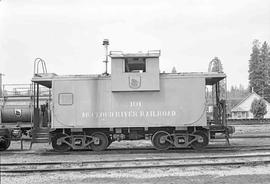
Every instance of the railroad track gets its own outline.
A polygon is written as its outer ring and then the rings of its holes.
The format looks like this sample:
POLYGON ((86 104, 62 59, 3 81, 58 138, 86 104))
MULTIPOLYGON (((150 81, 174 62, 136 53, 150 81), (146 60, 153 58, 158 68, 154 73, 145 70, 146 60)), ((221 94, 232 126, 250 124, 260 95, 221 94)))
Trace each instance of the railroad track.
MULTIPOLYGON (((270 133, 266 135, 235 135, 237 136, 232 135, 229 139, 246 139, 253 138, 251 139, 257 138, 261 139, 262 138, 270 138, 270 133)), ((224 139, 224 137, 217 137, 214 139, 224 139)))
POLYGON ((226 145, 225 146, 215 145, 210 145, 203 150, 194 150, 190 148, 175 148, 163 151, 156 150, 152 147, 146 147, 124 148, 110 148, 104 151, 99 152, 95 152, 90 150, 80 150, 65 152, 56 152, 53 150, 42 150, 34 151, 30 150, 24 151, 10 150, 2 152, 1 153, 2 156, 10 156, 19 154, 20 155, 39 155, 43 156, 60 155, 94 155, 99 154, 97 155, 119 154, 134 154, 155 153, 214 153, 227 152, 254 151, 269 151, 270 149, 270 145, 252 145, 254 146, 246 145, 235 145, 230 146, 226 145))
POLYGON ((264 118, 266 119, 228 119, 228 120, 227 124, 230 125, 265 125, 270 124, 270 119, 268 118, 264 118))
POLYGON ((264 153, 260 154, 255 154, 228 155, 216 156, 191 156, 163 158, 128 159, 108 160, 93 161, 73 162, 69 161, 61 162, 46 162, 10 163, 1 163, 1 173, 25 173, 48 172, 63 172, 86 171, 113 170, 126 169, 143 169, 164 168, 187 167, 197 167, 218 166, 247 165, 251 165, 270 164, 270 153, 264 153))

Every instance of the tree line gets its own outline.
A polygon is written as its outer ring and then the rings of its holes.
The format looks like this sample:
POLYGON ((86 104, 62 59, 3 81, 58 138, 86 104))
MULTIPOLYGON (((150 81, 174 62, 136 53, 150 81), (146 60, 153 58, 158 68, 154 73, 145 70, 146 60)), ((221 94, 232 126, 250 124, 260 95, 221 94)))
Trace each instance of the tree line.
POLYGON ((258 40, 254 40, 253 42, 252 51, 250 56, 249 65, 249 89, 252 93, 254 91, 262 97, 262 99, 255 99, 252 103, 250 111, 252 112, 255 118, 263 118, 267 111, 266 103, 265 103, 264 99, 270 102, 270 49, 268 44, 265 40, 262 45, 258 40))
POLYGON ((254 40, 253 42, 252 51, 250 56, 249 65, 249 88, 250 92, 254 91, 267 101, 270 102, 270 49, 268 44, 265 40, 262 45, 258 40, 254 40))

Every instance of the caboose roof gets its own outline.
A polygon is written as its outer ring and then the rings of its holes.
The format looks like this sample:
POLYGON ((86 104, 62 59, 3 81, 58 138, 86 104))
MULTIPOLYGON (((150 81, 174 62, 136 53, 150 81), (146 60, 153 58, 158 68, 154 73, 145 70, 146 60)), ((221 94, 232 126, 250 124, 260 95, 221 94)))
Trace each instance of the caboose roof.
POLYGON ((90 79, 106 79, 110 78, 110 76, 98 75, 92 74, 94 75, 57 75, 54 73, 47 73, 45 74, 34 74, 36 75, 32 78, 32 82, 42 85, 46 87, 51 88, 52 86, 52 81, 55 80, 73 80, 90 79))
POLYGON ((226 78, 226 74, 225 73, 211 72, 186 72, 182 73, 161 73, 161 76, 169 76, 174 77, 172 76, 181 77, 189 77, 187 78, 196 77, 205 78, 206 82, 206 85, 212 85, 226 78))
MULTIPOLYGON (((52 80, 80 80, 84 79, 101 80, 111 79, 110 75, 107 76, 101 75, 57 75, 53 73, 50 73, 46 74, 37 74, 32 78, 32 82, 51 88, 52 84, 52 80)), ((212 85, 225 78, 227 77, 224 73, 210 72, 184 72, 182 73, 162 73, 160 74, 160 78, 190 78, 194 77, 205 78, 206 82, 206 85, 212 85)))
POLYGON ((112 58, 136 58, 140 57, 145 58, 156 58, 160 57, 161 51, 159 50, 149 50, 148 52, 144 52, 132 53, 125 53, 121 51, 111 51, 109 56, 112 58))

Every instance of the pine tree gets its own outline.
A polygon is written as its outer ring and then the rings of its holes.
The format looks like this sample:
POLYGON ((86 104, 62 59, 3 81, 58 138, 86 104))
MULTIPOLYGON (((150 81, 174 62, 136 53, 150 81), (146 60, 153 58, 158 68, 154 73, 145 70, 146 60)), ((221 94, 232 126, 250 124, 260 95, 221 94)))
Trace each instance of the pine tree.
POLYGON ((254 40, 252 50, 252 52, 250 56, 249 65, 249 81, 250 89, 252 89, 260 95, 262 95, 261 87, 262 89, 264 82, 264 80, 265 76, 261 74, 262 70, 262 65, 260 48, 260 44, 258 40, 254 40))
POLYGON ((260 43, 258 40, 254 40, 252 50, 252 52, 250 56, 249 65, 249 87, 258 94, 270 102, 270 55, 269 51, 270 51, 268 44, 265 41, 261 47, 260 48, 260 43))
POLYGON ((212 72, 216 72, 223 73, 223 67, 221 62, 219 58, 218 57, 214 57, 214 59, 210 62, 213 62, 213 65, 211 70, 212 72))
MULTIPOLYGON (((211 60, 210 65, 208 70, 210 70, 210 72, 214 72, 223 73, 223 67, 221 62, 219 58, 217 57, 213 57, 215 58, 211 60)), ((220 86, 220 97, 221 99, 225 99, 226 97, 226 84, 224 80, 223 80, 219 82, 220 86)), ((213 95, 215 95, 215 88, 214 85, 212 89, 214 93, 213 95)))
POLYGON ((270 101, 270 70, 269 72, 270 66, 270 59, 269 50, 270 50, 268 45, 267 42, 264 42, 260 50, 260 57, 261 61, 260 66, 262 78, 265 80, 261 82, 262 87, 261 91, 263 99, 264 98, 268 101, 270 101))
POLYGON ((177 71, 175 67, 175 66, 172 68, 172 72, 170 73, 177 73, 177 71))

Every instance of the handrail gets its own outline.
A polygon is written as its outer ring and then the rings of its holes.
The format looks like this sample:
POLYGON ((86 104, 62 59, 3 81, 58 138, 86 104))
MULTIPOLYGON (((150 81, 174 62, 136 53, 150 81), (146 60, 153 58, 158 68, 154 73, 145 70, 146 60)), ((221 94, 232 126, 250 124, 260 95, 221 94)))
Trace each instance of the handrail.
POLYGON ((46 74, 47 73, 47 69, 46 64, 44 60, 40 58, 36 58, 34 62, 34 76, 37 74, 39 74, 39 69, 40 63, 43 71, 44 72, 41 72, 46 74))

